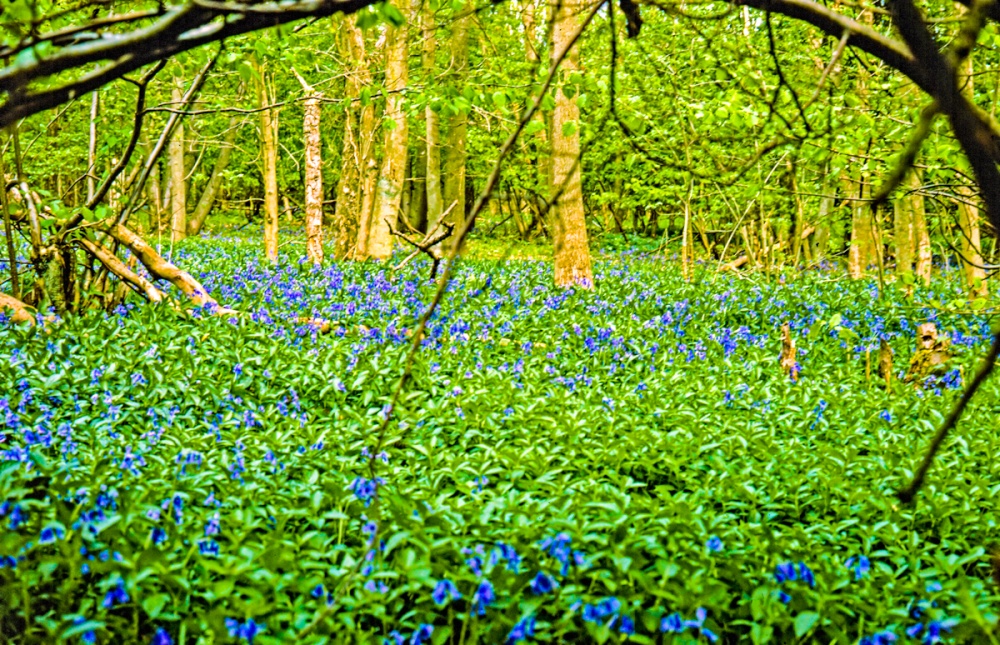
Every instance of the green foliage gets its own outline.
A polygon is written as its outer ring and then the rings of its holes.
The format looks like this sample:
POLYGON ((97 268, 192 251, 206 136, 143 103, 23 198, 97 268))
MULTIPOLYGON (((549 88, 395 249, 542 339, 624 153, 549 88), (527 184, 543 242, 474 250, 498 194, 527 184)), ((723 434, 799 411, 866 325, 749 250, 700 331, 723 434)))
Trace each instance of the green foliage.
MULTIPOLYGON (((434 319, 382 445, 374 435, 401 369, 413 321, 433 288, 421 264, 393 276, 379 265, 260 265, 256 242, 218 240, 186 246, 176 260, 205 269, 199 277, 221 301, 244 312, 239 318, 178 314, 167 307, 129 306, 109 316, 91 314, 25 330, 0 325, 1 521, 0 634, 13 643, 74 641, 93 630, 102 641, 146 642, 161 627, 177 642, 227 642, 230 618, 266 626, 256 643, 287 642, 319 616, 318 628, 301 642, 379 642, 397 628, 407 637, 422 624, 434 625, 434 641, 503 642, 518 622, 533 615, 539 641, 622 642, 625 616, 637 625, 630 642, 659 642, 662 624, 675 612, 690 622, 706 609, 703 625, 665 636, 667 642, 691 642, 706 628, 732 642, 857 642, 859 637, 936 620, 950 626, 954 642, 982 643, 997 617, 998 593, 990 584, 986 547, 997 540, 997 436, 991 416, 1000 388, 988 383, 937 462, 918 506, 900 507, 894 497, 956 396, 957 374, 923 389, 900 386, 889 394, 864 379, 864 351, 888 338, 902 366, 913 344, 912 327, 931 316, 954 340, 967 375, 989 329, 985 319, 917 308, 891 296, 879 302, 871 284, 835 282, 822 273, 764 287, 726 277, 691 285, 662 262, 617 255, 596 264, 596 293, 552 292, 546 263, 463 262, 444 308, 434 319), (789 382, 778 370, 779 326, 789 320, 803 352, 800 382, 789 382), (372 469, 385 482, 371 506, 352 490, 372 469), (438 605, 431 593, 446 578, 463 597, 438 605), (472 596, 488 580, 497 596, 478 615, 472 596), (559 586, 537 595, 530 586, 539 571, 552 576, 559 586), (319 336, 302 315, 332 320, 334 332, 319 336), (376 521, 379 548, 373 549, 364 525, 376 521), (800 560, 814 573, 815 585, 803 578, 800 560), (363 457, 382 448, 389 463, 363 457), (782 573, 794 562, 794 581, 782 573)), ((942 283, 916 300, 953 300, 960 291, 942 283)))

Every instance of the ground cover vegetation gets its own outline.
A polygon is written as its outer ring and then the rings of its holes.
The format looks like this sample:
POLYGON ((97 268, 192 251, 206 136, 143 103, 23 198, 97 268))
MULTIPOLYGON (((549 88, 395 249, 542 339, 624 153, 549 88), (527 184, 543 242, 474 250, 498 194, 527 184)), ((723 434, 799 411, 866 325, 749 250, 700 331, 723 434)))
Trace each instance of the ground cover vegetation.
POLYGON ((996 265, 1000 201, 996 3, 986 0, 643 2, 263 0, 0 0, 0 216, 0 637, 6 642, 354 642, 393 643, 636 642, 996 643, 1000 638, 995 413, 999 387, 987 379, 1000 351, 989 278, 996 265))
MULTIPOLYGON (((597 292, 553 290, 546 262, 465 262, 449 286, 449 298, 431 322, 415 377, 380 448, 375 437, 408 346, 407 329, 434 286, 421 263, 390 277, 383 267, 359 264, 262 263, 255 243, 223 239, 184 247, 184 260, 213 268, 198 279, 248 316, 233 319, 125 304, 111 314, 90 312, 41 328, 3 327, 3 536, 0 543, 4 633, 23 643, 63 638, 149 640, 203 643, 235 636, 256 642, 284 642, 307 630, 314 641, 457 642, 580 639, 639 642, 724 640, 849 642, 887 632, 913 642, 985 642, 997 615, 985 546, 997 539, 996 434, 987 412, 997 406, 997 385, 986 385, 955 443, 941 456, 920 506, 901 506, 894 497, 990 335, 987 319, 913 305, 893 289, 880 299, 874 282, 845 283, 820 270, 784 284, 743 282, 731 277, 685 285, 674 262, 615 254, 596 263, 597 292), (865 370, 865 354, 885 339, 899 355, 909 355, 915 325, 930 318, 952 335, 960 359, 923 389, 895 382, 890 392, 865 370), (797 383, 775 366, 782 321, 789 321, 803 352, 797 383), (328 335, 301 321, 303 313, 340 323, 328 335)), ((964 289, 943 281, 919 301, 951 301, 964 289)))

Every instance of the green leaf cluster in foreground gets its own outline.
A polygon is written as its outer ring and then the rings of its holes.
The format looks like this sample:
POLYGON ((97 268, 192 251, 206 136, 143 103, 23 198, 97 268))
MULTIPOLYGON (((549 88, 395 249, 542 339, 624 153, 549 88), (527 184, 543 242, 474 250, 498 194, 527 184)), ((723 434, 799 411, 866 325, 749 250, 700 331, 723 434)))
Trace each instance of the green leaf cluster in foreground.
MULTIPOLYGON (((545 263, 464 262, 418 356, 415 373, 380 447, 374 434, 401 369, 412 325, 433 288, 422 265, 392 275, 379 265, 261 265, 254 246, 237 239, 185 247, 184 265, 213 268, 198 276, 220 301, 243 312, 241 318, 182 317, 167 308, 129 305, 110 315, 90 314, 26 330, 0 326, 0 599, 0 635, 13 644, 95 639, 99 642, 384 642, 474 643, 534 640, 549 642, 855 642, 891 632, 902 642, 928 642, 933 631, 949 642, 989 643, 1000 597, 989 579, 988 547, 998 538, 997 385, 987 384, 941 456, 916 507, 899 508, 892 493, 905 482, 989 335, 988 318, 937 312, 819 272, 770 286, 731 278, 686 285, 675 268, 659 260, 616 257, 597 263, 595 293, 553 291, 545 263), (960 350, 954 370, 919 388, 899 385, 891 394, 865 378, 865 351, 888 339, 901 372, 913 345, 913 327, 931 317, 960 350), (781 325, 788 320, 802 349, 800 382, 788 382, 777 366, 781 325), (334 332, 321 336, 302 316, 331 320, 334 332)), ((957 293, 944 282, 916 295, 916 302, 951 301, 957 293)))

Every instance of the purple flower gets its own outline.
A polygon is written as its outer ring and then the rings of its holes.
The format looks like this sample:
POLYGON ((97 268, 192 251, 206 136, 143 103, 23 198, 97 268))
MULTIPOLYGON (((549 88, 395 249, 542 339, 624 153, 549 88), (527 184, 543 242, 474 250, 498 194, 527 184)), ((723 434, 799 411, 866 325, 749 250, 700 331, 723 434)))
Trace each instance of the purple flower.
POLYGON ((797 574, 795 566, 792 562, 785 562, 777 565, 775 571, 774 577, 776 582, 780 584, 789 581, 793 581, 797 579, 797 574))
POLYGON ((427 624, 421 624, 413 634, 410 641, 410 645, 421 645, 430 639, 434 629, 433 625, 427 624))
POLYGON ((543 572, 538 572, 534 579, 530 582, 530 587, 533 593, 537 595, 541 595, 549 593, 555 589, 557 585, 556 581, 549 575, 543 572))
POLYGON ((124 587, 124 584, 120 579, 117 584, 109 590, 106 593, 102 603, 102 606, 107 609, 113 608, 115 605, 125 603, 129 601, 129 597, 124 587))
POLYGON ((675 612, 661 619, 660 631, 666 633, 681 633, 685 628, 684 621, 679 613, 675 612))
POLYGON ((163 627, 158 628, 153 637, 150 645, 172 645, 174 643, 169 634, 163 627))
POLYGON ((522 641, 534 635, 535 625, 536 620, 533 616, 529 616, 516 623, 507 637, 507 641, 508 645, 522 641))
POLYGON ((452 600, 462 598, 453 582, 445 579, 438 582, 432 594, 432 598, 437 605, 442 605, 452 600))
POLYGON ((475 607, 475 610, 480 616, 485 615, 486 607, 495 600, 495 593, 492 584, 488 581, 482 581, 476 590, 472 598, 472 602, 475 607))

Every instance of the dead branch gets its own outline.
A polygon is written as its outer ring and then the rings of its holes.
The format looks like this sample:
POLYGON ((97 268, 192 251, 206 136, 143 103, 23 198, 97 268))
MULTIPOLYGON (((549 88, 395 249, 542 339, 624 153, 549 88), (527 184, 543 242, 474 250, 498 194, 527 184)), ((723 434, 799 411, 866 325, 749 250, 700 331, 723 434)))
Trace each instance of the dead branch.
POLYGON ((145 296, 150 302, 159 303, 165 299, 164 294, 153 284, 133 271, 113 253, 105 247, 83 236, 77 241, 80 246, 135 291, 145 296))
POLYGON ((9 309, 12 313, 11 321, 15 323, 27 323, 31 325, 35 325, 35 316, 32 314, 28 305, 13 297, 0 292, 0 312, 9 309))

